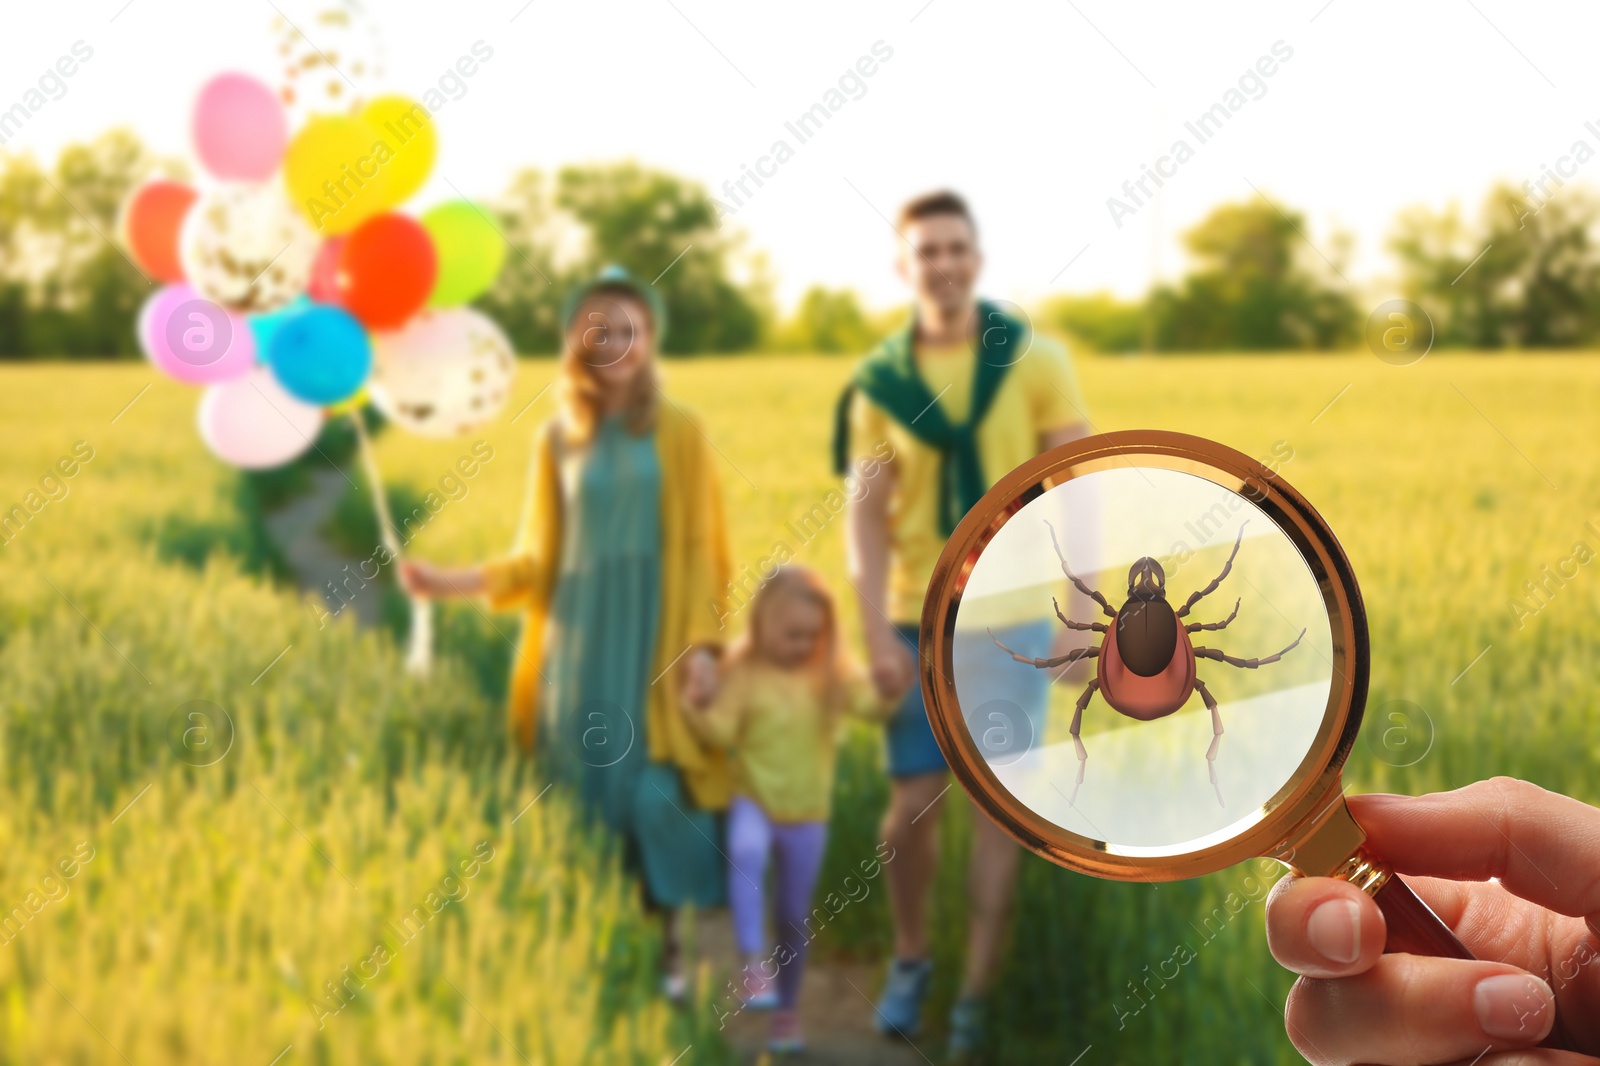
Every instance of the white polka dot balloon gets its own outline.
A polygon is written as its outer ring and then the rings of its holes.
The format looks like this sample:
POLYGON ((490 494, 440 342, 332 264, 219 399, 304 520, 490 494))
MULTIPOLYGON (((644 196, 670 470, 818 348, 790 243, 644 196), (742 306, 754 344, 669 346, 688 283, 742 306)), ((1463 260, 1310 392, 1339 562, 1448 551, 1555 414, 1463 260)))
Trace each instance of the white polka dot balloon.
POLYGON ((237 311, 260 313, 283 307, 306 289, 319 244, 316 234, 289 201, 279 182, 224 183, 204 191, 187 214, 180 235, 179 252, 186 279, 201 296, 237 311))
POLYGON ((272 26, 280 67, 279 96, 290 116, 292 129, 300 127, 308 117, 321 114, 355 114, 383 74, 383 44, 375 23, 358 4, 347 0, 278 0, 272 26))
POLYGON ((487 425, 501 412, 509 397, 517 363, 509 340, 492 320, 472 309, 464 307, 421 312, 400 329, 373 335, 374 361, 368 387, 373 402, 384 415, 407 431, 430 437, 449 437, 467 434, 487 425))

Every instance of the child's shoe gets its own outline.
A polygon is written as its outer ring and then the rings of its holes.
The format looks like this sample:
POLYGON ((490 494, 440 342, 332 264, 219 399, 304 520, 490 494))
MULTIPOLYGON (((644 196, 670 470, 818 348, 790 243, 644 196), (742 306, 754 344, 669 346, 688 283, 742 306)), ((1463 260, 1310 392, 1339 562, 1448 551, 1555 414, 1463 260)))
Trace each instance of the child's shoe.
POLYGON ((803 1051, 805 1047, 798 1012, 793 1009, 781 1009, 774 1012, 769 1032, 768 1049, 776 1054, 795 1054, 803 1051))
POLYGON ((755 1010, 771 1010, 778 1005, 778 995, 775 981, 767 978, 760 971, 759 966, 748 965, 744 968, 741 983, 743 1004, 745 1008, 755 1010))

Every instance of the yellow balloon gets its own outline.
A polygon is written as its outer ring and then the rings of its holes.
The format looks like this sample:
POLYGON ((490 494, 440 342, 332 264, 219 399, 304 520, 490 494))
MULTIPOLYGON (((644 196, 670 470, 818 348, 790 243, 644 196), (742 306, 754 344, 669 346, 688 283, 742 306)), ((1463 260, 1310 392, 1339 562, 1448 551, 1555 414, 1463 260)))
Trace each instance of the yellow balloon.
POLYGON ((386 197, 385 209, 392 208, 405 201, 423 185, 429 175, 437 154, 437 139, 435 126, 428 111, 414 100, 398 95, 386 95, 373 100, 360 114, 392 150, 393 156, 384 166, 386 197))
POLYGON ((353 395, 326 408, 327 415, 334 416, 359 410, 369 402, 369 396, 367 390, 364 385, 353 395))
POLYGON ((320 115, 310 119, 288 146, 284 161, 284 178, 291 199, 322 236, 346 233, 392 204, 387 166, 397 159, 396 153, 366 120, 348 116, 320 115))

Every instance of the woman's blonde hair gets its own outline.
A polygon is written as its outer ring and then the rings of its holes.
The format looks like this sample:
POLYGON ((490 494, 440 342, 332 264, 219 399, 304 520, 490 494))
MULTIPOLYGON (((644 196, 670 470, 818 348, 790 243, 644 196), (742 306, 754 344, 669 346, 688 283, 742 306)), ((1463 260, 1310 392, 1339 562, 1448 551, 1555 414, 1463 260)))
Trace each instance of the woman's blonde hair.
POLYGON ((810 601, 822 610, 823 628, 811 657, 802 667, 811 677, 825 708, 832 713, 843 709, 844 683, 853 666, 842 647, 838 631, 836 603, 831 591, 817 572, 805 566, 789 564, 778 567, 758 589, 750 603, 750 623, 745 634, 734 642, 727 658, 729 667, 758 659, 770 610, 785 598, 800 598, 810 601))
POLYGON ((641 308, 650 339, 646 364, 640 368, 631 381, 623 415, 626 429, 635 436, 643 435, 654 427, 659 395, 659 374, 654 343, 656 324, 648 302, 627 285, 603 285, 584 295, 566 325, 557 392, 565 430, 572 441, 580 444, 590 440, 599 421, 602 389, 592 366, 586 358, 583 344, 582 309, 597 297, 630 300, 641 308))

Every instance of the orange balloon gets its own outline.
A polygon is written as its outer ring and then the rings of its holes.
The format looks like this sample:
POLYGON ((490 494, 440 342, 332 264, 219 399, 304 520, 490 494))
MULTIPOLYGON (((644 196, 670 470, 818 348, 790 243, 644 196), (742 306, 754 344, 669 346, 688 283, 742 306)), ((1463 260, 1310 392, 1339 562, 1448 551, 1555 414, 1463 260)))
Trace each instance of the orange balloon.
POLYGON ((198 194, 192 187, 171 180, 157 179, 137 189, 130 198, 125 215, 126 238, 132 256, 142 269, 156 281, 170 283, 185 280, 178 250, 178 237, 184 218, 198 194))
POLYGON ((431 237, 418 222, 402 214, 384 213, 368 220, 348 235, 339 254, 338 287, 340 304, 371 330, 397 328, 422 307, 434 285, 437 271, 437 256, 431 237))

